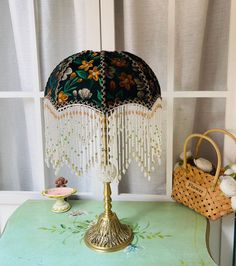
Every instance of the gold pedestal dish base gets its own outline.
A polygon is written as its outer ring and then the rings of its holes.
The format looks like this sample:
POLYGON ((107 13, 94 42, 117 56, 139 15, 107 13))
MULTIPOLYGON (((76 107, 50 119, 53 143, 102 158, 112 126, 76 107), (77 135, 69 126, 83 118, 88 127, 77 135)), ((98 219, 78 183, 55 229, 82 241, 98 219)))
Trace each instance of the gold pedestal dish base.
POLYGON ((95 250, 103 252, 111 252, 120 250, 124 248, 130 244, 133 239, 132 229, 127 225, 121 224, 115 213, 111 213, 108 218, 105 213, 100 215, 97 223, 88 230, 85 235, 85 242, 87 246, 95 250))

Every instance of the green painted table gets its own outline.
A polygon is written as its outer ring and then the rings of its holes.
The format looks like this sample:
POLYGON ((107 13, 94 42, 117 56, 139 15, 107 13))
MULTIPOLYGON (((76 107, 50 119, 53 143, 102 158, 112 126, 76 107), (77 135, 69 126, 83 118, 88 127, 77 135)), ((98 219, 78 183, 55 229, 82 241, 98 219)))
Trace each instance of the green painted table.
POLYGON ((90 266, 94 265, 99 266, 114 266, 118 265, 126 266, 130 265, 141 266, 163 266, 168 265, 173 266, 202 265, 216 265, 210 257, 207 251, 205 240, 205 235, 207 224, 206 219, 187 208, 176 203, 152 202, 113 202, 113 209, 121 219, 131 225, 133 228, 135 236, 132 244, 124 250, 113 253, 101 253, 95 252, 86 247, 83 241, 83 236, 86 229, 102 211, 103 206, 102 202, 84 200, 72 201, 72 209, 66 213, 58 214, 50 212, 53 201, 45 200, 28 200, 16 210, 9 220, 0 241, 0 266, 6 266, 11 265, 18 266, 22 265, 27 266, 41 265, 42 266, 90 266))

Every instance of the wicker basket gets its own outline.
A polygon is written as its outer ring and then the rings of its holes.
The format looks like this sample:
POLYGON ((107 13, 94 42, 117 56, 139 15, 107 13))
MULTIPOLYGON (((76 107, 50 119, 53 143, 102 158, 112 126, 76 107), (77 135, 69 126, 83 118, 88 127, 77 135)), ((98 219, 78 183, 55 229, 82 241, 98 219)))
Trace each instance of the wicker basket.
POLYGON ((215 220, 219 218, 232 212, 231 203, 230 198, 227 198, 221 191, 219 187, 219 176, 221 168, 221 155, 218 147, 216 143, 210 138, 206 134, 210 132, 205 132, 205 135, 200 134, 193 134, 187 137, 184 144, 184 160, 183 165, 177 168, 174 172, 174 181, 173 185, 172 198, 177 201, 185 205, 211 220, 215 220), (217 156, 217 164, 215 176, 214 176, 199 169, 198 168, 187 163, 186 152, 189 141, 194 138, 198 138, 201 140, 198 143, 196 151, 198 151, 199 146, 203 138, 212 144, 215 149, 217 156))

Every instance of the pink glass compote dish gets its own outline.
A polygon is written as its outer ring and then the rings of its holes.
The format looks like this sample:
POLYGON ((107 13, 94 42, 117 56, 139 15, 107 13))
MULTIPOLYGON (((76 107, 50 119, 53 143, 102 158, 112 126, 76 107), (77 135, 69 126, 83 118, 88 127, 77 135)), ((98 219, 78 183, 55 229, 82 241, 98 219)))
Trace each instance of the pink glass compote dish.
POLYGON ((52 208, 52 211, 55 212, 59 213, 68 211, 71 207, 71 205, 64 199, 66 198, 73 194, 74 194, 78 191, 76 189, 67 187, 58 187, 56 188, 51 188, 46 190, 42 192, 42 195, 47 197, 50 198, 56 199, 56 201, 52 208))

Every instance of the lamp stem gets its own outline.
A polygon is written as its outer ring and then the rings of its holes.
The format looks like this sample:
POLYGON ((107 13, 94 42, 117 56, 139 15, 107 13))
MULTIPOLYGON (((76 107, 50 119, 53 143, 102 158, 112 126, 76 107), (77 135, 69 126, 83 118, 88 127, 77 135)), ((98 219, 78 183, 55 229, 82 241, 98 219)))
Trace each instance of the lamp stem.
MULTIPOLYGON (((85 235, 85 242, 89 247, 98 251, 104 252, 108 252, 115 251, 122 249, 129 245, 133 239, 133 234, 131 228, 127 225, 121 223, 115 213, 112 212, 111 186, 110 185, 111 182, 104 182, 104 211, 99 217, 97 223, 89 228, 85 235)), ((108 164, 109 159, 108 150, 108 139, 107 118, 105 113, 103 123, 104 121, 103 132, 103 143, 104 163, 105 171, 108 164)))
MULTIPOLYGON (((104 213, 106 217, 109 217, 112 213, 111 209, 112 207, 111 200, 112 202, 111 195, 111 191, 110 182, 105 182, 104 185, 104 205, 105 211, 104 213)), ((104 130, 103 134, 104 146, 104 158, 105 166, 109 165, 108 164, 108 145, 107 122, 107 117, 105 113, 104 118, 104 130)))
POLYGON ((105 113, 104 118, 103 134, 104 150, 104 163, 106 167, 108 164, 108 136, 107 132, 108 134, 107 129, 107 116, 105 113))
POLYGON ((106 217, 110 217, 112 214, 112 210, 111 212, 112 206, 111 201, 112 203, 111 195, 111 191, 110 182, 105 182, 104 185, 104 209, 105 209, 104 213, 106 217))

